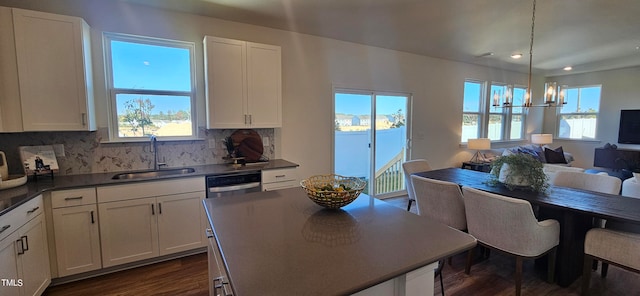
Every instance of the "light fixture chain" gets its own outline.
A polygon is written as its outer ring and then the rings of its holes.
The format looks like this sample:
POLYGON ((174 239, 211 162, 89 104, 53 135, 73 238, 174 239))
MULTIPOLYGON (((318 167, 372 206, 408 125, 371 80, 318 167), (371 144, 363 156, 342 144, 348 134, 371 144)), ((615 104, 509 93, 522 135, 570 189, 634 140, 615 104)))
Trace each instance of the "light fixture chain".
MULTIPOLYGON (((529 100, 528 104, 531 104, 532 96, 531 84, 532 74, 532 64, 533 48, 534 36, 535 18, 536 4, 536 0, 533 0, 533 5, 532 22, 530 40, 529 62, 528 84, 528 90, 529 100)), ((524 103, 527 104, 527 102, 524 103)))

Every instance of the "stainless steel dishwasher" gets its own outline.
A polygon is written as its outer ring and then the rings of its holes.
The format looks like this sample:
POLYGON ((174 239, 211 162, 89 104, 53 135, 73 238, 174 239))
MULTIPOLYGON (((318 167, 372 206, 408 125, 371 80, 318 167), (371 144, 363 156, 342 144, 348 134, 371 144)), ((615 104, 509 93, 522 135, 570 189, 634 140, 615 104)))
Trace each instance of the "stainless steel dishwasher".
POLYGON ((261 189, 261 171, 245 171, 243 172, 238 172, 214 175, 207 176, 206 178, 207 198, 211 198, 225 196, 242 194, 252 192, 259 192, 261 189))

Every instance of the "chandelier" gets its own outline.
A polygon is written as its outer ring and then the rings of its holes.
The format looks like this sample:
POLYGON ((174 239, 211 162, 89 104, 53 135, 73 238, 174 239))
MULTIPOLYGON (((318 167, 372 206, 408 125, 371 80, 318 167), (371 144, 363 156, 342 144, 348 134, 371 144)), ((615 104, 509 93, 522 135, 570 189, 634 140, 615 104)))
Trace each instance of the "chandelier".
POLYGON ((567 103, 565 96, 567 85, 560 85, 555 82, 546 82, 545 86, 544 103, 540 105, 534 105, 532 102, 532 93, 531 89, 532 71, 533 46, 534 38, 536 0, 533 0, 532 19, 530 39, 529 58, 528 81, 526 92, 525 91, 523 102, 521 106, 515 106, 513 102, 513 86, 507 85, 504 93, 500 93, 494 91, 492 103, 492 107, 501 107, 505 108, 518 107, 522 107, 526 108, 531 107, 561 107, 567 103))

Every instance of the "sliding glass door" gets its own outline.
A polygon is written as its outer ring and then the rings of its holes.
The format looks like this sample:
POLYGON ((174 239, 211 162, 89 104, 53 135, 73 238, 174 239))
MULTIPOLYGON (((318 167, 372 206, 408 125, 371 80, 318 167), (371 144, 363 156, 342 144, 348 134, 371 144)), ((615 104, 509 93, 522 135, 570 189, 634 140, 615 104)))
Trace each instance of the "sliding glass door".
POLYGON ((402 193, 405 187, 401 164, 406 158, 408 153, 407 144, 409 104, 409 95, 347 90, 342 89, 334 91, 334 173, 346 176, 357 176, 367 181, 368 186, 365 192, 370 195, 384 198, 402 193))

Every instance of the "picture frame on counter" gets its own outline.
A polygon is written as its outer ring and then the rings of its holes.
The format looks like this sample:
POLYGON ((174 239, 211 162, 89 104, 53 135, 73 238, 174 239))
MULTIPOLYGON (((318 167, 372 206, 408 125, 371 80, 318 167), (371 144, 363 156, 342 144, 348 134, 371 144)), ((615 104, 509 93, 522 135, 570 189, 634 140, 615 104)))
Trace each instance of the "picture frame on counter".
POLYGON ((41 175, 48 175, 52 176, 59 171, 59 168, 56 156, 52 145, 43 145, 39 146, 23 146, 19 147, 19 151, 24 169, 26 175, 40 176, 41 175))

